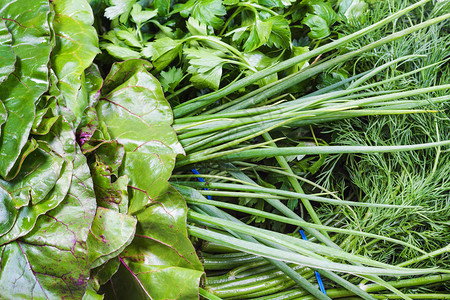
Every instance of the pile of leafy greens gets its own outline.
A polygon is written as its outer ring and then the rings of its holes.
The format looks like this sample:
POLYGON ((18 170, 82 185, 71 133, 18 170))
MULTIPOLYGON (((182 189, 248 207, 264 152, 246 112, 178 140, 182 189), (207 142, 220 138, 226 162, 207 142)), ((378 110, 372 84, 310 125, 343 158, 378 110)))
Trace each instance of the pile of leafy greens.
POLYGON ((148 72, 151 64, 138 60, 131 60, 113 65, 110 74, 103 80, 98 69, 92 62, 99 52, 97 32, 92 25, 94 20, 91 8, 86 1, 59 0, 53 1, 38 0, 34 1, 1 1, 1 39, 0 50, 2 59, 0 92, 1 98, 1 138, 0 183, 1 187, 0 230, 1 254, 0 287, 2 298, 17 299, 32 297, 38 299, 102 299, 97 293, 100 286, 118 272, 120 284, 113 291, 118 295, 131 293, 157 299, 197 297, 199 281, 203 269, 187 236, 186 225, 186 205, 181 196, 167 183, 174 165, 176 154, 184 153, 171 126, 172 113, 159 82, 148 72))

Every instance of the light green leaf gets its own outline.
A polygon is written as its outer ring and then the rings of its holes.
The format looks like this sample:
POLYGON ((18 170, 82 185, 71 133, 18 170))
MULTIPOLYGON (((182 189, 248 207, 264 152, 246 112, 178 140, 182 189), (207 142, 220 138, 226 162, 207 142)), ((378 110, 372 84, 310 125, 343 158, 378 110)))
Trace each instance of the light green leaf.
POLYGON ((126 47, 124 47, 109 43, 103 43, 101 46, 112 56, 120 60, 123 60, 136 59, 141 57, 141 54, 138 52, 126 47))
POLYGON ((160 74, 159 80, 163 88, 164 92, 171 91, 172 93, 175 89, 177 87, 184 77, 183 70, 180 68, 172 67, 165 71, 161 71, 160 74))
POLYGON ((110 0, 110 2, 111 6, 107 7, 105 10, 105 17, 111 20, 115 19, 120 16, 120 22, 125 23, 127 20, 130 12, 133 6, 136 2, 136 0, 110 0))
POLYGON ((105 84, 102 90, 102 99, 97 107, 99 120, 105 122, 108 127, 108 131, 112 138, 124 146, 127 152, 132 152, 138 149, 144 153, 154 153, 158 148, 162 155, 170 149, 174 155, 184 152, 171 126, 173 119, 171 109, 165 98, 159 82, 147 70, 151 67, 148 62, 141 60, 131 60, 121 63, 114 64, 110 73, 105 80, 105 84))
POLYGON ((153 42, 147 46, 151 48, 149 48, 146 53, 151 55, 151 59, 155 67, 158 71, 163 69, 171 63, 174 59, 180 55, 181 48, 182 44, 181 41, 175 40, 168 37, 164 37, 159 39, 158 39, 153 42))
POLYGON ((224 22, 220 17, 226 15, 226 10, 222 3, 222 0, 190 0, 183 4, 179 4, 174 7, 175 12, 179 12, 183 17, 187 18, 189 15, 203 23, 211 26, 216 29, 220 29, 224 22))
POLYGON ((250 33, 248 38, 243 46, 245 52, 249 52, 253 51, 268 42, 271 33, 272 27, 272 20, 263 20, 257 19, 250 28, 250 33))
POLYGON ((48 22, 50 11, 49 2, 44 0, 22 1, 13 1, 1 0, 0 5, 2 7, 1 16, 12 36, 13 43, 12 50, 17 56, 16 67, 14 71, 14 76, 10 76, 0 86, 0 99, 3 103, 8 113, 8 118, 3 126, 0 147, 0 175, 5 177, 13 167, 27 141, 35 116, 35 104, 39 98, 48 88, 48 67, 50 52, 52 48, 50 28, 48 22))
POLYGON ((115 32, 118 38, 119 38, 125 42, 125 44, 132 47, 141 48, 142 46, 138 39, 137 40, 136 34, 134 30, 119 30, 115 32))
POLYGON ((336 13, 329 2, 317 1, 313 1, 310 5, 310 13, 318 16, 325 20, 328 26, 330 26, 336 21, 337 15, 336 13))
MULTIPOLYGON (((169 105, 165 99, 161 87, 155 78, 148 73, 150 63, 140 60, 132 60, 114 64, 102 90, 102 97, 97 107, 100 123, 106 126, 101 130, 108 130, 106 135, 123 145, 125 152, 124 160, 118 171, 119 178, 128 178, 129 214, 135 215, 138 220, 136 236, 132 243, 118 257, 123 263, 128 263, 130 252, 140 254, 132 259, 137 263, 131 268, 138 270, 155 270, 148 274, 130 274, 130 268, 124 272, 120 271, 113 277, 123 282, 131 280, 129 285, 114 286, 115 292, 122 295, 121 288, 128 289, 127 295, 137 299, 140 295, 149 296, 153 299, 164 299, 165 295, 187 299, 198 296, 198 285, 202 270, 194 249, 187 236, 186 227, 186 206, 184 200, 167 182, 174 166, 176 155, 184 152, 172 127, 172 112, 169 105), (161 289, 161 285, 167 278, 166 270, 180 270, 170 279, 170 289, 161 289), (126 257, 127 262, 123 262, 122 257, 126 257), (155 284, 159 285, 158 289, 153 288, 155 284)), ((104 274, 114 273, 115 268, 107 269, 104 274)))
POLYGON ((56 34, 56 45, 52 53, 52 67, 58 79, 58 87, 62 94, 63 98, 63 102, 58 104, 66 108, 63 112, 64 116, 77 127, 81 121, 82 115, 88 105, 86 91, 82 89, 84 70, 91 65, 95 56, 99 53, 98 44, 98 38, 95 30, 92 25, 94 20, 92 12, 90 7, 86 0, 74 1, 60 1, 53 1, 54 8, 56 13, 53 27, 56 34))
POLYGON ((9 299, 20 299, 31 295, 35 298, 46 299, 59 299, 63 298, 78 299, 82 298, 87 286, 89 275, 89 263, 87 254, 86 243, 89 230, 94 217, 96 207, 90 175, 84 156, 77 155, 74 163, 75 171, 69 193, 60 206, 40 218, 34 230, 21 239, 2 246, 2 268, 0 272, 0 289, 3 297, 9 299))
POLYGON ((110 259, 115 257, 121 253, 125 247, 129 245, 134 237, 137 220, 133 217, 116 211, 101 207, 98 207, 87 241, 89 260, 91 263, 91 268, 99 267, 110 259))
POLYGON ((193 246, 188 242, 186 229, 186 208, 184 200, 174 188, 166 184, 166 188, 151 206, 137 214, 139 224, 134 242, 120 255, 130 270, 122 267, 113 279, 113 283, 119 281, 123 283, 115 286, 115 292, 119 295, 131 294, 136 299, 145 299, 146 294, 150 295, 154 300, 173 299, 198 299, 198 290, 199 280, 203 273, 202 266, 197 257, 193 246), (165 286, 170 283, 170 287, 165 286))
POLYGON ((186 26, 188 30, 192 35, 207 36, 208 34, 208 32, 207 25, 198 21, 198 20, 191 17, 187 20, 186 25, 186 26))
POLYGON ((272 24, 270 36, 266 44, 270 47, 274 47, 282 49, 289 49, 291 46, 291 33, 287 19, 281 16, 276 16, 269 19, 272 24))
POLYGON ((326 37, 330 34, 330 30, 326 20, 321 17, 317 15, 311 14, 308 13, 304 19, 303 19, 302 23, 308 26, 311 30, 308 34, 308 36, 312 39, 320 39, 326 37))
POLYGON ((363 22, 365 19, 365 13, 367 12, 368 8, 368 4, 365 2, 361 0, 344 0, 339 3, 339 14, 343 19, 348 21, 349 22, 353 22, 358 21, 363 22))
POLYGON ((8 76, 14 71, 15 67, 16 56, 12 50, 12 43, 13 43, 11 34, 9 32, 4 20, 0 18, 0 84, 7 79, 8 76))
POLYGON ((142 10, 142 6, 137 3, 133 5, 132 9, 131 14, 130 14, 133 21, 134 22, 140 26, 141 25, 148 21, 157 15, 158 11, 156 10, 142 10))

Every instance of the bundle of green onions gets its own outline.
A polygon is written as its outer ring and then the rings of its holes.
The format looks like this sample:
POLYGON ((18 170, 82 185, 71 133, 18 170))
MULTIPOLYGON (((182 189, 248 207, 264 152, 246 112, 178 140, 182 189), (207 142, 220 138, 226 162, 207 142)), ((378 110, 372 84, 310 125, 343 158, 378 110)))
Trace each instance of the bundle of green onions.
POLYGON ((449 100, 450 84, 444 80, 427 87, 400 86, 406 82, 425 72, 447 69, 448 56, 400 74, 384 76, 387 71, 402 64, 426 61, 426 53, 414 53, 391 59, 379 65, 308 94, 289 94, 290 88, 347 62, 360 58, 363 54, 413 34, 419 35, 449 19, 450 14, 442 14, 449 7, 438 3, 432 13, 434 17, 417 24, 412 24, 352 51, 337 51, 357 40, 369 36, 375 31, 428 2, 424 0, 405 8, 378 22, 330 43, 239 80, 219 90, 181 104, 174 109, 175 118, 174 127, 187 155, 177 161, 172 183, 185 198, 191 210, 188 214, 188 231, 191 237, 205 241, 201 254, 207 275, 201 295, 210 299, 325 299, 357 296, 364 299, 449 299, 446 284, 450 279, 450 271, 444 267, 413 268, 408 266, 448 254, 449 245, 427 253, 416 244, 397 237, 361 230, 357 221, 351 229, 344 226, 348 221, 348 215, 358 220, 357 208, 369 215, 374 211, 421 213, 423 208, 418 204, 403 203, 365 202, 362 197, 343 201, 345 193, 337 194, 329 190, 339 185, 328 182, 326 188, 313 181, 324 162, 337 161, 342 154, 364 155, 425 149, 446 149, 450 141, 442 139, 424 141, 419 143, 376 146, 343 141, 340 146, 329 146, 324 138, 316 137, 313 129, 326 124, 330 128, 340 120, 389 115, 434 114, 449 100), (351 250, 348 245, 356 246, 355 239, 374 246, 381 243, 421 254, 415 257, 406 257, 402 262, 394 264, 375 259, 351 250), (221 100, 265 77, 315 57, 315 62, 296 73, 225 102, 221 100), (315 283, 314 271, 319 271, 324 281, 327 294, 321 292, 315 283), (302 227, 307 233, 309 240, 302 240, 297 232, 302 227), (186 175, 189 169, 197 166, 202 174, 186 175), (324 60, 317 59, 334 49, 324 60), (317 212, 328 212, 326 218, 317 212), (279 233, 280 229, 294 234, 279 233), (422 287, 415 291, 409 287, 422 287), (196 181, 201 178, 208 183, 196 181))

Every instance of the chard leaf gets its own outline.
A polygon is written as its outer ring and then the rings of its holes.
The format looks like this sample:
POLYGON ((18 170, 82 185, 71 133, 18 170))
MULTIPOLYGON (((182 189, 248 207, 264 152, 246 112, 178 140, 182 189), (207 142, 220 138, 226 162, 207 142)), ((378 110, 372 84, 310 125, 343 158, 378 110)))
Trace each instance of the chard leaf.
POLYGON ((104 86, 102 90, 102 97, 97 108, 99 120, 106 123, 110 136, 124 146, 126 152, 135 152, 139 147, 139 152, 146 153, 155 153, 154 150, 161 149, 161 155, 171 148, 173 155, 185 153, 178 141, 175 133, 170 126, 173 120, 171 108, 165 99, 162 89, 158 81, 147 71, 150 67, 149 63, 142 60, 131 60, 121 63, 115 63, 112 68, 110 74, 106 77, 104 86))
POLYGON ((98 207, 87 241, 89 256, 89 260, 91 263, 91 268, 99 267, 110 259, 115 257, 121 253, 125 247, 129 245, 134 237, 135 230, 137 221, 136 218, 113 210, 101 207, 98 207))
POLYGON ((224 22, 220 17, 226 15, 226 10, 221 0, 190 0, 183 4, 179 4, 175 6, 175 12, 180 12, 181 15, 186 18, 189 16, 191 16, 201 22, 211 26, 216 29, 220 29, 224 22))
POLYGON ((19 299, 32 294, 34 298, 51 299, 69 298, 73 299, 82 298, 86 289, 89 276, 89 263, 87 254, 86 243, 89 230, 94 217, 96 207, 90 175, 84 156, 76 155, 74 163, 75 170, 69 193, 62 204, 47 214, 39 218, 37 225, 29 234, 18 240, 2 246, 1 253, 2 268, 0 272, 0 289, 3 297, 10 299, 19 299))
MULTIPOLYGON (((39 141, 40 147, 49 153, 49 149, 59 157, 64 157, 65 161, 61 168, 60 175, 49 192, 45 194, 50 186, 43 184, 36 185, 41 189, 31 193, 40 196, 33 200, 36 204, 21 207, 17 212, 17 217, 12 228, 0 237, 0 244, 5 244, 25 235, 33 229, 39 216, 40 216, 57 207, 63 201, 67 194, 72 180, 73 168, 72 158, 75 150, 73 144, 74 138, 69 124, 60 119, 55 125, 50 132, 39 141)), ((23 171, 24 173, 29 169, 33 168, 34 172, 32 172, 27 176, 23 177, 19 176, 17 180, 22 177, 23 183, 14 183, 16 187, 21 184, 26 187, 37 180, 42 180, 41 175, 45 176, 46 172, 50 173, 53 171, 39 168, 35 170, 33 164, 49 164, 41 159, 29 162, 33 165, 29 166, 27 161, 23 171)), ((38 153, 44 153, 40 149, 38 153)))
POLYGON ((0 84, 7 79, 8 76, 14 71, 15 67, 16 56, 12 50, 12 37, 8 30, 4 20, 0 18, 0 56, 1 60, 0 69, 0 84))
POLYGON ((198 290, 199 280, 203 272, 201 263, 199 262, 194 249, 190 243, 186 243, 187 239, 186 224, 186 208, 184 200, 174 188, 166 184, 166 188, 151 206, 137 214, 139 225, 136 232, 136 237, 132 244, 121 254, 123 263, 117 275, 113 277, 113 282, 123 282, 119 284, 114 284, 116 295, 132 295, 138 299, 145 299, 146 294, 150 295, 154 300, 161 299, 198 299, 198 290), (161 288, 161 282, 171 282, 171 288, 161 288))
POLYGON ((88 105, 87 100, 86 91, 82 89, 84 78, 84 70, 90 66, 95 56, 99 53, 98 44, 98 40, 96 32, 92 25, 94 20, 92 12, 90 7, 86 0, 76 1, 63 1, 59 0, 53 2, 56 15, 53 24, 56 35, 56 45, 51 56, 52 66, 58 79, 58 87, 62 94, 62 103, 57 103, 64 107, 63 113, 67 120, 73 123, 75 128, 78 126, 81 121, 82 115, 88 105))
POLYGON ((0 175, 5 177, 13 167, 27 141, 35 116, 35 104, 39 98, 48 88, 48 67, 50 52, 52 47, 50 27, 48 22, 50 11, 49 2, 44 0, 28 1, 12 1, 2 0, 0 4, 1 9, 0 16, 4 20, 8 30, 12 36, 12 50, 17 55, 17 59, 13 76, 9 76, 0 86, 0 98, 6 109, 8 117, 2 129, 0 152, 0 175))
MULTIPOLYGON (((146 294, 153 299, 166 299, 164 295, 186 299, 191 299, 194 295, 198 298, 198 281, 203 272, 192 245, 187 237, 186 226, 186 215, 187 209, 183 199, 167 182, 174 166, 176 155, 184 152, 172 127, 172 113, 169 105, 164 98, 162 89, 158 82, 148 71, 150 63, 139 60, 132 60, 114 64, 105 82, 97 109, 99 120, 107 132, 102 136, 109 137, 122 145, 125 152, 122 164, 118 170, 117 176, 128 179, 128 195, 130 204, 128 213, 136 216, 138 221, 137 228, 139 234, 120 256, 126 255, 135 249, 146 254, 140 254, 143 259, 148 253, 150 260, 144 259, 124 272, 120 271, 113 277, 123 282, 130 280, 130 285, 121 287, 128 289, 127 295, 135 298, 146 294), (167 279, 167 273, 172 270, 178 270, 170 280, 172 289, 153 289, 154 285, 167 279), (150 274, 140 274, 140 270, 155 271, 150 274)), ((105 265, 104 274, 93 280, 104 281, 106 276, 115 274, 115 259, 105 265)), ((111 258, 118 253, 127 242, 124 234, 115 247, 116 251, 110 251, 106 258, 111 258)), ((123 296, 122 291, 116 291, 123 296)), ((134 227, 130 223, 129 229, 134 227)), ((107 169, 103 174, 108 174, 107 169)), ((108 159, 102 159, 105 163, 108 159)))

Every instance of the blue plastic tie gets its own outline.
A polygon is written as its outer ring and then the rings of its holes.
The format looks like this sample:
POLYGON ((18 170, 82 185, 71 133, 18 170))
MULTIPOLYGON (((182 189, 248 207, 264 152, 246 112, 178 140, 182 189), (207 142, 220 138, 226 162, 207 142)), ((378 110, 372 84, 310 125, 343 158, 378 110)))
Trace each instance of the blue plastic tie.
MULTIPOLYGON (((316 276, 320 291, 326 295, 326 291, 322 280, 320 275, 316 270, 315 272, 315 276, 316 276)), ((302 239, 307 241, 307 238, 304 232, 300 229, 299 231, 302 237, 302 239)))
MULTIPOLYGON (((200 174, 197 169, 193 169, 191 170, 193 174, 197 175, 201 175, 200 174)), ((197 179, 201 182, 205 182, 204 178, 200 177, 197 177, 197 179)), ((212 197, 209 195, 207 195, 207 199, 212 200, 212 197)), ((209 190, 208 188, 204 188, 204 190, 209 190)))

